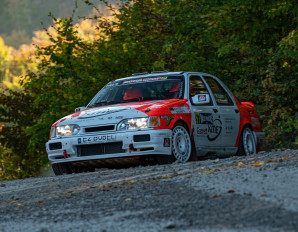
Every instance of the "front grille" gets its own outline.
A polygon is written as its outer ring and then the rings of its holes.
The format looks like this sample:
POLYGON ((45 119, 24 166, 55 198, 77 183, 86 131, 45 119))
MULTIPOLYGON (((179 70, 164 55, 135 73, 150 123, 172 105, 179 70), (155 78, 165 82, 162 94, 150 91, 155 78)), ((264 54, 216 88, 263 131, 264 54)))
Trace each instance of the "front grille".
POLYGON ((50 151, 51 150, 55 150, 62 149, 62 143, 60 142, 56 142, 58 143, 50 143, 49 146, 50 151))
POLYGON ((78 156, 86 156, 99 155, 110 154, 119 153, 123 153, 126 151, 122 149, 122 142, 116 142, 114 143, 95 144, 89 145, 85 145, 77 146, 78 156))
POLYGON ((87 133, 91 132, 106 131, 114 130, 115 128, 115 126, 114 125, 111 125, 107 126, 103 126, 93 127, 85 128, 85 132, 87 133))

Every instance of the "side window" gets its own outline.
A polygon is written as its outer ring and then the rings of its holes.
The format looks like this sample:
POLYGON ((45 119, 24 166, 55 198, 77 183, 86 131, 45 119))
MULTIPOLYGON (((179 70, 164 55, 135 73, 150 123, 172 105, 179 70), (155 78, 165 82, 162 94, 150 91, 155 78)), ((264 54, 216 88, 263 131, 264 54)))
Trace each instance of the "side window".
POLYGON ((228 105, 233 105, 233 103, 229 96, 224 89, 216 80, 211 77, 204 76, 204 78, 209 86, 211 90, 213 93, 215 100, 218 106, 219 105, 223 106, 228 105))
POLYGON ((200 76, 190 76, 189 83, 189 98, 193 106, 194 105, 209 105, 207 106, 213 105, 210 96, 206 87, 200 76))

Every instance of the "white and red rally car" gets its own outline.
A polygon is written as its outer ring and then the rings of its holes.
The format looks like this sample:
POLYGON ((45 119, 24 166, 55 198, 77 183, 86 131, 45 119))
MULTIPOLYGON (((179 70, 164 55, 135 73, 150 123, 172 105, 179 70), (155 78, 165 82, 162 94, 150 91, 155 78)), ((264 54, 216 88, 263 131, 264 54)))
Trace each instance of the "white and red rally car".
POLYGON ((92 100, 86 107, 77 108, 76 112, 61 119, 52 125, 50 139, 46 144, 46 148, 50 162, 56 175, 90 170, 95 167, 113 167, 117 164, 131 163, 155 159, 161 164, 172 162, 176 160, 183 162, 190 160, 196 160, 198 156, 204 156, 208 154, 213 154, 217 156, 236 155, 247 155, 257 152, 264 137, 261 127, 259 116, 252 102, 240 102, 219 79, 209 74, 197 72, 156 72, 151 74, 145 73, 135 74, 131 77, 115 80, 107 84, 92 100))

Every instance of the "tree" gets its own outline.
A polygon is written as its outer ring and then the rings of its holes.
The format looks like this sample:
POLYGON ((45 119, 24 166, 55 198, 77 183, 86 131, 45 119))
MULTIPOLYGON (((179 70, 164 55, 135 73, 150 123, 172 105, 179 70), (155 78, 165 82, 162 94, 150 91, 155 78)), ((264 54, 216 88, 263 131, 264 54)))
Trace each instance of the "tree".
MULTIPOLYGON (((236 94, 241 99, 255 102, 262 118, 267 140, 267 148, 280 147, 297 147, 297 94, 295 90, 297 79, 297 14, 294 0, 247 1, 239 0, 202 0, 198 1, 188 0, 139 0, 127 1, 123 0, 117 9, 111 5, 107 4, 113 14, 109 18, 98 14, 84 24, 76 25, 73 17, 53 18, 55 26, 39 34, 40 38, 45 36, 47 42, 38 48, 36 57, 37 69, 30 72, 23 80, 24 93, 10 92, 1 98, 2 110, 6 114, 15 110, 9 103, 12 99, 19 103, 26 102, 31 106, 22 113, 11 113, 11 118, 0 117, 0 122, 5 122, 4 128, 10 125, 23 128, 17 134, 27 136, 24 147, 33 166, 45 164, 46 160, 44 145, 48 138, 49 126, 60 118, 73 112, 74 108, 86 105, 96 92, 113 79, 130 75, 131 73, 166 69, 175 71, 182 70, 201 71, 211 73, 221 78, 236 94), (19 119, 24 117, 30 118, 26 125, 19 119), (93 36, 85 36, 86 30, 93 36), (29 113, 37 108, 33 116, 29 113), (93 28, 88 31, 88 25, 93 28)), ((3 138, 11 132, 7 129, 0 132, 2 146, 18 160, 21 151, 13 150, 13 145, 3 138)), ((25 173, 25 167, 18 165, 25 173)), ((23 136, 17 136, 15 142, 23 136)))

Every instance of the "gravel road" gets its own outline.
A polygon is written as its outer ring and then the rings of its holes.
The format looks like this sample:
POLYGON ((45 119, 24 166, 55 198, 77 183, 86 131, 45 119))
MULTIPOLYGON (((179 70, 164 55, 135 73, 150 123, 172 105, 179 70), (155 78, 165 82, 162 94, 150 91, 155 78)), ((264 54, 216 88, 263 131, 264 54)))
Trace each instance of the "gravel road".
POLYGON ((204 160, 182 164, 176 163, 169 165, 158 165, 125 169, 99 171, 92 173, 78 174, 37 178, 0 182, 0 231, 34 231, 38 232, 63 231, 156 231, 298 231, 298 150, 287 150, 283 151, 262 152, 258 154, 244 157, 233 157, 222 159, 204 160))

